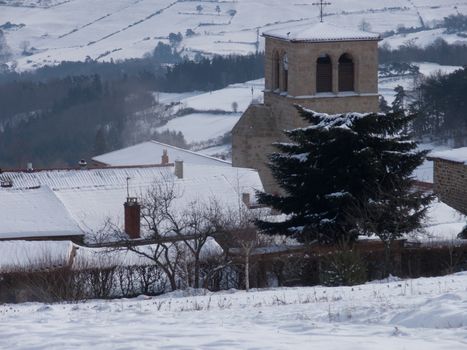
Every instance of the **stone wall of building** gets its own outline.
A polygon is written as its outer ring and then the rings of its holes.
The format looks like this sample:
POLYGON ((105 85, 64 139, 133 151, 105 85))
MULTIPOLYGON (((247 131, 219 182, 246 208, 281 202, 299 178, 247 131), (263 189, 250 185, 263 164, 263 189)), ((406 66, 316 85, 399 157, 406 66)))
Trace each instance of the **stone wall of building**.
POLYGON ((355 91, 359 93, 377 93, 378 89, 378 41, 353 41, 310 43, 300 43, 292 42, 271 38, 267 38, 266 42, 265 57, 265 90, 274 90, 273 84, 274 70, 274 62, 277 55, 282 58, 286 53, 288 58, 288 95, 293 97, 304 96, 311 96, 316 94, 316 67, 318 58, 322 55, 329 55, 332 61, 333 73, 333 92, 338 93, 338 73, 339 59, 343 54, 347 54, 351 56, 354 62, 355 72, 355 91))
POLYGON ((269 107, 262 104, 250 105, 232 131, 233 135, 232 142, 232 164, 236 167, 246 167, 258 170, 261 180, 266 191, 272 193, 278 190, 271 172, 268 166, 268 155, 276 151, 273 145, 273 143, 285 138, 279 131, 276 118, 269 107))
POLYGON ((467 215, 467 165, 446 160, 438 159, 434 159, 434 190, 441 201, 467 215))

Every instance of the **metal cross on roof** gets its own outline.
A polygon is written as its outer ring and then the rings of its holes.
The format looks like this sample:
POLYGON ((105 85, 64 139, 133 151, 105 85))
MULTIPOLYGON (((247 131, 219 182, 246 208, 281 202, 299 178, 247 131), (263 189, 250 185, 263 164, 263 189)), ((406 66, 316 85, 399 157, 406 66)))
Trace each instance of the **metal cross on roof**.
POLYGON ((323 22, 323 10, 325 6, 327 6, 331 5, 331 3, 324 0, 320 0, 320 2, 316 2, 311 4, 315 6, 320 6, 320 22, 323 22))

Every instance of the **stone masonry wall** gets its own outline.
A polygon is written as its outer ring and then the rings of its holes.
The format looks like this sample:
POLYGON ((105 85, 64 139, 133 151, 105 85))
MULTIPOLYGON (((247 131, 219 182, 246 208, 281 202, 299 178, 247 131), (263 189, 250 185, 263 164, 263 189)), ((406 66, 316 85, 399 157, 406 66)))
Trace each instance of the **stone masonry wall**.
POLYGON ((467 215, 467 165, 450 161, 438 159, 434 159, 434 190, 441 201, 467 215))
POLYGON ((311 96, 316 94, 316 69, 317 59, 323 54, 329 55, 331 59, 333 68, 333 92, 338 93, 338 61, 342 54, 348 54, 353 58, 355 70, 355 91, 359 93, 377 93, 378 89, 378 41, 354 41, 311 43, 299 43, 289 42, 277 39, 267 38, 266 42, 265 57, 265 90, 272 90, 273 86, 273 74, 274 58, 277 52, 281 58, 286 53, 288 57, 289 74, 288 95, 295 97, 300 96, 311 96))

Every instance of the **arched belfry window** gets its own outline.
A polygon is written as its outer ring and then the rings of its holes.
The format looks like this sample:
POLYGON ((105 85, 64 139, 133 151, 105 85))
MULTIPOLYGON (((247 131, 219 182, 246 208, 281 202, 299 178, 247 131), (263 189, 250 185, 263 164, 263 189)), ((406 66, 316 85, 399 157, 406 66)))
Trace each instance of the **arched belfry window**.
POLYGON ((281 65, 279 53, 276 51, 273 56, 273 60, 272 79, 272 90, 274 91, 280 88, 280 66, 281 65))
POLYGON ((317 60, 316 84, 316 90, 318 93, 323 92, 332 92, 332 63, 331 59, 329 55, 321 55, 317 60))
POLYGON ((354 70, 354 63, 352 57, 348 54, 343 54, 339 60, 339 91, 354 91, 354 83, 355 79, 354 70))
POLYGON ((284 92, 287 92, 288 90, 288 77, 289 65, 288 56, 285 52, 282 57, 281 68, 282 66, 281 72, 282 70, 281 85, 280 90, 284 92))

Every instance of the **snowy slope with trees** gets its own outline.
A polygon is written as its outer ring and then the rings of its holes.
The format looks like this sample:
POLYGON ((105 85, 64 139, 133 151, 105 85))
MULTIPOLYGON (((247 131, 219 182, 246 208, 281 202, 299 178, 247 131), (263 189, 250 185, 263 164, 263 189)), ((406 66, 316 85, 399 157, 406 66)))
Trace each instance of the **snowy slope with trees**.
POLYGON ((34 303, 0 306, 0 347, 7 349, 71 349, 84 348, 113 349, 117 348, 160 349, 300 349, 315 348, 324 350, 353 349, 365 350, 389 349, 461 350, 467 348, 467 273, 460 273, 440 278, 426 278, 407 280, 380 281, 352 287, 327 288, 323 287, 303 288, 285 288, 253 291, 249 293, 234 290, 216 293, 201 290, 179 291, 158 297, 141 297, 134 299, 96 301, 74 304, 44 304, 34 303))
MULTIPOLYGON (((279 0, 197 1, 169 0, 16 0, 2 0, 0 4, 0 27, 6 34, 7 41, 13 55, 10 64, 21 70, 57 63, 64 60, 83 61, 87 58, 103 61, 140 57, 153 50, 159 42, 170 43, 183 55, 193 57, 197 54, 244 54, 263 49, 258 33, 292 24, 310 24, 318 21, 318 8, 312 5, 314 0, 286 2, 279 0)), ((426 36, 445 37, 452 43, 456 34, 445 34, 441 29, 434 33, 424 31, 433 29, 448 15, 467 13, 467 0, 402 0, 362 1, 340 0, 326 8, 326 21, 354 28, 358 27, 381 33, 396 31, 402 27, 417 29, 421 45, 427 42, 426 36)), ((387 40, 388 44, 396 46, 414 38, 403 33, 387 40)), ((465 37, 457 37, 457 41, 466 41, 465 37)))

